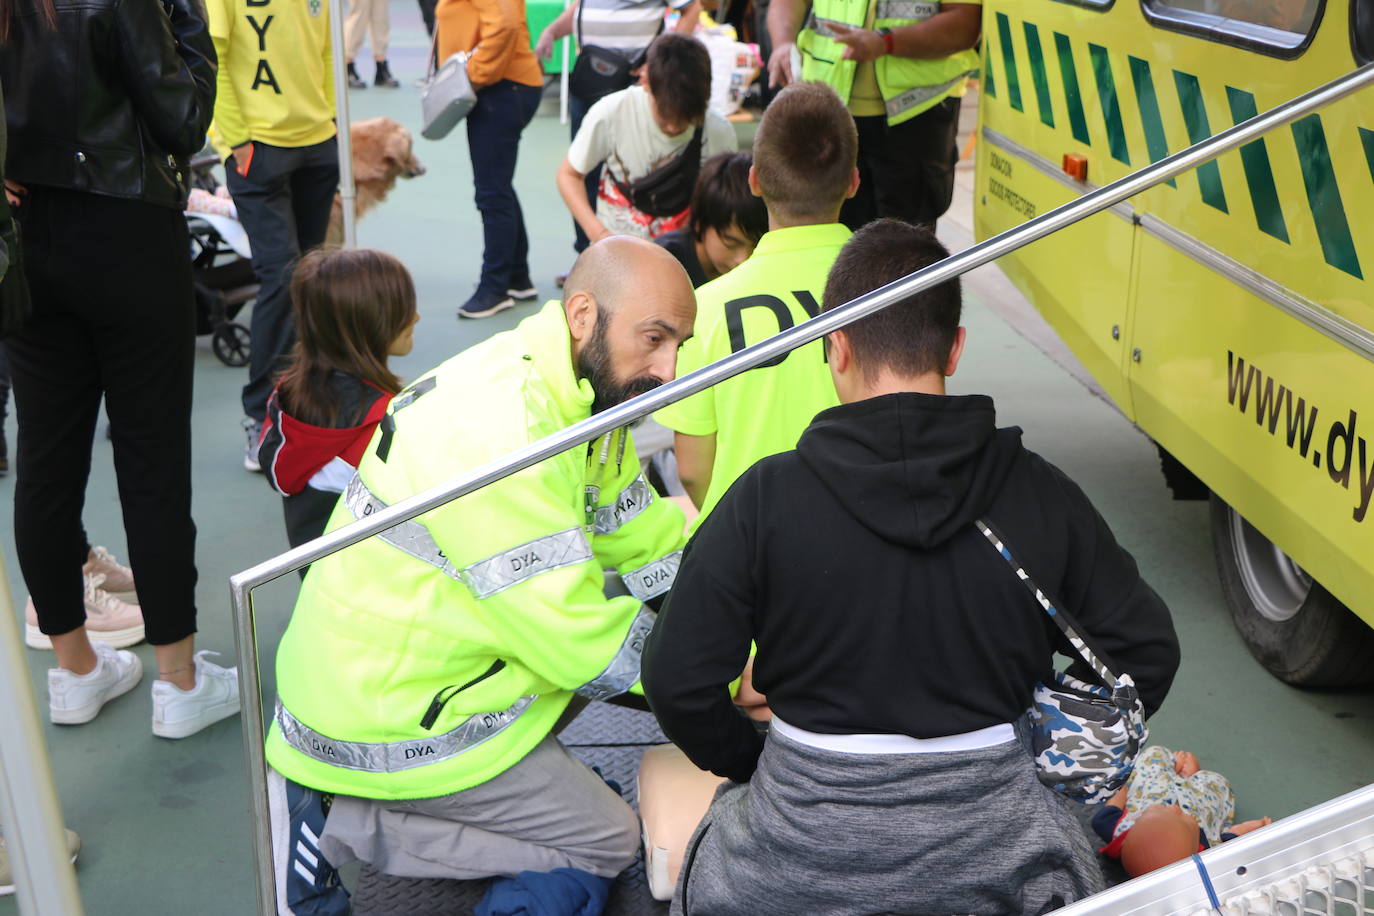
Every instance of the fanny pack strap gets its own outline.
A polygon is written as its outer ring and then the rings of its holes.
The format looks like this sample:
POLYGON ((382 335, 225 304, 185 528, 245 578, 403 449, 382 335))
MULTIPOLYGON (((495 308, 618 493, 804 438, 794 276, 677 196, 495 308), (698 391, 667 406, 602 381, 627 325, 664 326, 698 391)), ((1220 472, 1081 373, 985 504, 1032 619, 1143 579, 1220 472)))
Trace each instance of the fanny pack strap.
POLYGON ((1015 574, 1018 579, 1064 635, 1077 653, 1110 689, 1120 678, 1098 656, 1090 647, 1087 639, 1082 633, 1077 623, 1060 602, 1055 601, 1038 586, 1014 556, 1004 537, 984 519, 977 519, 974 525, 1015 574))

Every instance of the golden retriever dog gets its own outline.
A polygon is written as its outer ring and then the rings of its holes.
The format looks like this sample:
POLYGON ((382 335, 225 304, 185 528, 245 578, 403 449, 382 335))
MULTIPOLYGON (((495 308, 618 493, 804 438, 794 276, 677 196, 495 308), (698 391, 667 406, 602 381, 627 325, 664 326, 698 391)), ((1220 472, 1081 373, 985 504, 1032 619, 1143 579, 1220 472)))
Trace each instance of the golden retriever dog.
MULTIPOLYGON (((413 153, 411 132, 405 127, 390 117, 377 117, 356 122, 351 125, 352 155, 355 189, 355 219, 359 219, 385 200, 399 178, 412 178, 425 174, 426 170, 413 153)), ((339 247, 343 241, 343 216, 341 196, 336 195, 325 243, 326 247, 339 247)))

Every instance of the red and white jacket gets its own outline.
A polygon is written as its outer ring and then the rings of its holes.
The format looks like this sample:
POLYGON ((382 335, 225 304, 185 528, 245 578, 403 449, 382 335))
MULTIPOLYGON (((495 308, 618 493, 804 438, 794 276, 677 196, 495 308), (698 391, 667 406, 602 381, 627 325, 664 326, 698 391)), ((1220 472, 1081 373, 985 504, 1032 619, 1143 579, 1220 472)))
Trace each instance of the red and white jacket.
POLYGON ((269 398, 259 451, 259 462, 271 486, 285 497, 299 493, 307 486, 325 492, 342 492, 355 471, 376 427, 383 417, 392 395, 364 380, 355 380, 359 386, 373 389, 377 394, 358 425, 340 428, 322 427, 301 421, 282 410, 279 389, 274 389, 269 398))

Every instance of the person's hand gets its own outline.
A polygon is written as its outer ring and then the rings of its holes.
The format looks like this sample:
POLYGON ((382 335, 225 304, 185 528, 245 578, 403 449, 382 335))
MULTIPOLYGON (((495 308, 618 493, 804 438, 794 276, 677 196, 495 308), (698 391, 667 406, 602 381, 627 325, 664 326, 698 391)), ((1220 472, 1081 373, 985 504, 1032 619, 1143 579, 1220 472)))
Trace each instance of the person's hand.
POLYGON ((1197 773, 1201 769, 1199 761, 1195 754, 1185 751, 1179 751, 1174 753, 1174 768, 1176 773, 1183 778, 1188 778, 1197 773))
POLYGON ((246 176, 252 158, 253 150, 253 146, 251 141, 232 148, 231 152, 235 162, 236 169, 241 176, 246 176))
POLYGON ((841 58, 861 63, 874 60, 885 55, 886 45, 881 35, 873 30, 849 27, 835 22, 829 22, 828 26, 833 38, 846 46, 841 58))
POLYGON ((1246 821, 1232 826, 1229 832, 1239 836, 1253 831, 1272 823, 1272 818, 1267 816, 1262 818, 1246 821))
POLYGON ((551 28, 546 27, 541 33, 534 49, 537 57, 542 60, 547 61, 551 60, 553 53, 553 48, 555 41, 551 28))
POLYGON ((770 87, 779 89, 795 81, 792 65, 792 55, 795 45, 792 41, 774 47, 770 56, 767 67, 770 87))
POLYGON ((613 233, 604 226, 599 224, 598 230, 593 233, 588 233, 589 242, 594 243, 610 237, 613 233))
POLYGON ((24 197, 27 197, 27 190, 23 185, 6 179, 4 183, 6 200, 13 209, 22 206, 24 197))
POLYGON ((751 657, 741 675, 740 683, 734 698, 734 703, 752 719, 759 721, 769 721, 773 716, 768 706, 766 697, 753 686, 752 680, 753 658, 751 657))

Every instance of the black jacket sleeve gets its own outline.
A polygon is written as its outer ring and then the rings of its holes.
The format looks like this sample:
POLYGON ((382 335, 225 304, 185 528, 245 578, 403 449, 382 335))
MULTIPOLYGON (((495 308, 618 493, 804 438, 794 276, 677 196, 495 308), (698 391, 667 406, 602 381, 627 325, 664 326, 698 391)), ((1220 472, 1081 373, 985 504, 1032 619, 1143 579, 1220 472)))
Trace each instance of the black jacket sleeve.
POLYGON ((734 706, 728 685, 740 674, 747 662, 754 633, 754 580, 750 560, 753 556, 751 526, 740 522, 748 515, 737 511, 748 474, 733 486, 687 545, 675 583, 649 637, 642 660, 641 675, 644 692, 665 734, 698 766, 739 783, 750 780, 764 742, 750 721, 734 706))
MULTIPOLYGON (((1168 608, 1158 594, 1143 579, 1131 554, 1118 544, 1108 526, 1078 485, 1051 465, 1069 515, 1066 567, 1059 598, 1113 669, 1132 676, 1148 717, 1154 713, 1166 698, 1180 662, 1179 645, 1168 608)), ((1080 660, 1071 669, 1076 676, 1094 683, 1098 680, 1080 660)))
POLYGON ((198 0, 152 0, 120 0, 115 9, 121 65, 126 88, 144 127, 163 150, 178 156, 189 156, 202 149, 213 114, 216 85, 216 55, 208 29, 206 11, 198 0))

